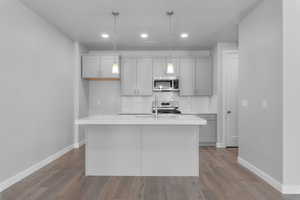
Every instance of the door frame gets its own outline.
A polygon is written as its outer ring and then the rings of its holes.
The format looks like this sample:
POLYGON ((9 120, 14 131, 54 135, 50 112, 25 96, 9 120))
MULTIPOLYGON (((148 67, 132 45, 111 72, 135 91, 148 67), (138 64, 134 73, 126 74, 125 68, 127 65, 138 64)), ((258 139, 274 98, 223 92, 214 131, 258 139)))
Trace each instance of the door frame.
MULTIPOLYGON (((229 54, 237 54, 237 56, 239 55, 239 51, 237 49, 235 50, 223 50, 222 53, 222 61, 221 59, 223 71, 222 76, 222 92, 223 90, 222 97, 222 114, 223 112, 222 118, 223 136, 223 141, 226 148, 228 145, 228 136, 227 121, 226 116, 227 118, 227 99, 226 101, 227 96, 226 91, 227 91, 226 86, 226 79, 227 73, 225 72, 224 65, 224 55, 229 54)), ((236 116, 237 114, 236 120, 236 124, 238 124, 238 106, 237 104, 236 116)), ((237 101, 238 99, 238 92, 237 94, 237 101)), ((238 100, 237 103, 238 105, 238 100)), ((238 129, 237 130, 238 132, 238 129)))

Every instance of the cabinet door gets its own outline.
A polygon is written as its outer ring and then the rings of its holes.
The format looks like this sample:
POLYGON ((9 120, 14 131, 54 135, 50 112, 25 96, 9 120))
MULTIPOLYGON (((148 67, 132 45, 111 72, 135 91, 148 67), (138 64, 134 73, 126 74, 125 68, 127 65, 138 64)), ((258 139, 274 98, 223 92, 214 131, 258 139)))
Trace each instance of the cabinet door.
POLYGON ((209 57, 202 57, 196 59, 195 78, 195 95, 202 96, 212 96, 212 77, 213 79, 212 71, 211 58, 209 57))
POLYGON ((137 83, 137 72, 136 59, 132 58, 125 58, 120 62, 122 63, 121 72, 121 85, 122 95, 136 95, 137 91, 136 89, 137 83))
POLYGON ((217 141, 217 120, 215 115, 213 116, 203 116, 203 115, 199 117, 206 119, 207 121, 207 125, 203 126, 200 127, 199 132, 199 142, 200 146, 215 145, 217 141))
POLYGON ((100 76, 103 78, 119 78, 119 74, 113 74, 112 71, 112 65, 115 63, 119 64, 119 57, 117 56, 101 56, 100 71, 100 76))
POLYGON ((86 55, 82 56, 82 78, 96 78, 100 76, 100 60, 99 56, 93 55, 86 55))
POLYGON ((183 96, 190 96, 194 95, 194 88, 195 83, 194 79, 195 75, 195 59, 193 58, 181 58, 180 61, 180 95, 183 96))
POLYGON ((164 77, 166 72, 166 59, 164 58, 154 58, 153 61, 153 77, 164 77))
POLYGON ((152 58, 138 58, 137 61, 137 83, 138 95, 144 96, 151 95, 152 95, 152 72, 153 62, 152 58))

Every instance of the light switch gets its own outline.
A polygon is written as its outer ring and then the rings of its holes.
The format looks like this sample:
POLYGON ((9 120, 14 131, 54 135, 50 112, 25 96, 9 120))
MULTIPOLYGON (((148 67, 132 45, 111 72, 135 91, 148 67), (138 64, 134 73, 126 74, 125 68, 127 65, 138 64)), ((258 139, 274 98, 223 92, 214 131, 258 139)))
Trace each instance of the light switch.
POLYGON ((243 99, 242 101, 241 99, 241 103, 242 107, 248 107, 248 100, 243 99))

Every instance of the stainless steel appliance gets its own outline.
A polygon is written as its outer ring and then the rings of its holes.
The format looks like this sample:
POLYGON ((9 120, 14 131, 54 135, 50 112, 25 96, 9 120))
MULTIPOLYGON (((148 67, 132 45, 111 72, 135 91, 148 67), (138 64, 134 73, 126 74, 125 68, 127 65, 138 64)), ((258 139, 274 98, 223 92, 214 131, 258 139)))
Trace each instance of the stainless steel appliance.
POLYGON ((178 77, 155 77, 153 80, 153 91, 158 92, 175 92, 179 91, 179 81, 178 77))
POLYGON ((181 112, 179 109, 178 111, 179 105, 178 101, 157 101, 157 100, 152 102, 152 113, 159 114, 181 114, 181 112))

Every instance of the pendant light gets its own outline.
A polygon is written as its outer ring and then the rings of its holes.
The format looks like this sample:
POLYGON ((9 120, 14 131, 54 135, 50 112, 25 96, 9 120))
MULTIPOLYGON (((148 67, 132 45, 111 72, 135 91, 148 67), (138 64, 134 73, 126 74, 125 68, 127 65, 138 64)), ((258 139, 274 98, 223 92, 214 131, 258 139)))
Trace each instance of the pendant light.
POLYGON ((115 11, 112 12, 112 13, 114 20, 114 32, 113 45, 113 49, 115 55, 117 55, 113 57, 115 57, 114 60, 112 67, 112 74, 119 74, 119 63, 117 53, 117 30, 116 28, 117 24, 117 20, 119 16, 120 13, 115 11))
POLYGON ((168 59, 167 60, 167 66, 166 73, 169 74, 174 74, 175 72, 174 65, 172 61, 172 18, 174 14, 175 13, 171 10, 169 11, 166 12, 166 13, 169 19, 169 47, 170 55, 168 59))

